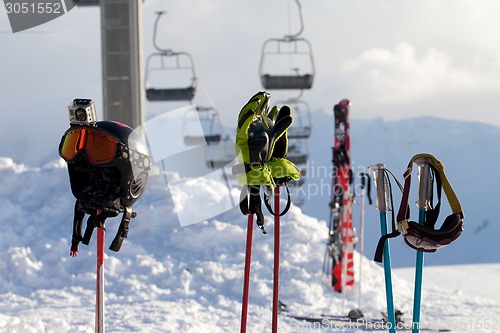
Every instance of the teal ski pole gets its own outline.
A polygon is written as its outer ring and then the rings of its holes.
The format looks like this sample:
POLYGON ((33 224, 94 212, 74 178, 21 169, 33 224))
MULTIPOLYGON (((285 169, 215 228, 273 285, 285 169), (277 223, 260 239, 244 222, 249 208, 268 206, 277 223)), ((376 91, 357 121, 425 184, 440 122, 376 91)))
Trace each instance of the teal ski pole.
MULTIPOLYGON (((418 166, 419 187, 418 191, 417 204, 419 211, 419 224, 424 224, 426 217, 426 211, 432 208, 432 202, 431 202, 433 187, 433 182, 431 176, 429 162, 428 158, 423 157, 415 160, 415 162, 418 166)), ((413 310, 412 329, 412 333, 420 333, 420 321, 421 299, 422 285, 423 275, 424 255, 423 251, 417 250, 416 259, 415 277, 414 296, 413 310)))
MULTIPOLYGON (((387 235, 387 212, 391 211, 392 208, 389 203, 390 194, 389 181, 387 178, 385 171, 385 164, 379 163, 370 167, 374 175, 374 180, 376 188, 377 194, 376 207, 380 214, 381 235, 383 236, 387 235)), ((393 297, 392 280, 390 256, 389 240, 387 238, 384 245, 383 258, 385 282, 389 332, 394 333, 396 332, 396 327, 394 305, 393 297)))

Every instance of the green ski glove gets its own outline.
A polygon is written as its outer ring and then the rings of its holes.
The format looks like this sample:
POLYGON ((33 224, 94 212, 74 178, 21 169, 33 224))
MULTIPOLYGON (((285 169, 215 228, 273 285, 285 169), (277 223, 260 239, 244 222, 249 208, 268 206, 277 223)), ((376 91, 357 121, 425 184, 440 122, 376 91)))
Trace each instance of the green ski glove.
MULTIPOLYGON (((293 122, 290 108, 286 106, 279 108, 275 106, 269 111, 270 94, 266 92, 257 92, 239 112, 236 139, 236 149, 240 162, 240 171, 236 172, 238 181, 243 187, 240 198, 240 208, 243 214, 257 214, 257 225, 266 233, 264 226, 264 218, 261 207, 260 185, 272 187, 286 185, 289 180, 297 180, 301 177, 299 171, 292 162, 286 159, 288 148, 288 136, 287 131, 293 122)), ((290 205, 290 195, 287 186, 288 201, 285 209, 280 215, 285 214, 290 205)), ((274 214, 270 208, 269 197, 265 194, 265 202, 269 211, 274 214)))
POLYGON ((299 175, 298 171, 291 162, 285 162, 275 161, 270 165, 267 163, 272 159, 282 159, 286 157, 288 146, 288 140, 287 131, 293 122, 290 109, 287 105, 279 109, 275 106, 269 112, 269 104, 270 94, 266 92, 259 92, 253 96, 243 108, 239 114, 236 141, 236 150, 240 160, 244 163, 246 175, 239 175, 238 180, 240 184, 258 185, 266 185, 275 186, 275 178, 281 178, 288 176, 292 179, 298 179, 299 175), (280 176, 274 177, 273 173, 273 168, 280 176))

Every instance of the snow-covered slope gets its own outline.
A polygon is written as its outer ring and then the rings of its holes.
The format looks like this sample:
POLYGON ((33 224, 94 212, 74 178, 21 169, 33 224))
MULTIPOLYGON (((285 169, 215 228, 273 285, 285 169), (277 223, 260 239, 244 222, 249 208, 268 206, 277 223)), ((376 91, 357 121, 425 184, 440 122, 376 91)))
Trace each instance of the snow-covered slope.
MULTIPOLYGON (((163 174, 152 174, 148 188, 134 208, 139 214, 131 223, 129 236, 119 254, 106 250, 105 269, 106 291, 106 330, 110 332, 239 332, 246 229, 246 219, 236 208, 213 219, 181 228, 178 223, 171 198, 164 187, 154 185, 163 181, 163 174)), ((10 158, 0 158, 0 207, 3 223, 0 233, 0 332, 58 332, 94 332, 95 236, 89 247, 81 245, 79 258, 69 258, 74 199, 71 194, 65 164, 58 160, 37 169, 17 164, 10 158)), ((323 313, 342 314, 358 306, 357 289, 349 290, 345 304, 320 281, 327 222, 304 214, 299 208, 293 206, 281 222, 281 276, 280 297, 292 313, 318 315, 323 313)), ((500 303, 496 297, 500 280, 499 264, 425 269, 422 321, 428 325, 450 326, 462 322, 461 332, 479 331, 464 325, 478 318, 498 320, 500 303), (489 284, 480 284, 483 279, 489 284)), ((265 332, 270 330, 272 297, 273 221, 269 216, 266 222, 269 233, 265 235, 255 229, 248 332, 265 332)), ((364 257, 361 308, 366 315, 376 318, 385 307, 383 268, 364 257)), ((405 318, 411 319, 412 278, 406 270, 400 274, 396 269, 393 280, 396 306, 406 313, 405 318)), ((213 190, 214 184, 200 181, 195 189, 215 201, 220 194, 213 190)), ((282 317, 279 332, 298 332, 296 323, 282 317)), ((114 219, 107 221, 107 247, 114 234, 119 221, 114 219)), ((328 326, 315 331, 331 331, 328 326)), ((356 254, 356 268, 361 260, 356 254)), ((378 238, 368 234, 367 238, 378 238)))

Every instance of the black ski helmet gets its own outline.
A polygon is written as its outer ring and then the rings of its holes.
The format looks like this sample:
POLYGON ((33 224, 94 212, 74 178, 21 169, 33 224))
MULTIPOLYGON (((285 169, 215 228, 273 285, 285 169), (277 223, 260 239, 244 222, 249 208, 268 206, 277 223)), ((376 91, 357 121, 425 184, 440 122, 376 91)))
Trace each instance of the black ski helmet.
MULTIPOLYGON (((127 125, 113 121, 99 121, 93 126, 72 126, 65 134, 62 139, 61 146, 65 138, 67 132, 84 128, 108 134, 117 139, 118 143, 117 156, 113 161, 100 165, 93 164, 88 158, 88 152, 83 148, 76 153, 72 160, 68 161, 68 169, 73 195, 78 199, 85 200, 85 186, 93 186, 94 190, 106 192, 110 198, 119 199, 120 206, 131 206, 136 202, 143 192, 146 184, 150 167, 150 160, 147 147, 141 136, 127 125)), ((92 214, 92 209, 103 210, 112 209, 118 202, 111 207, 106 207, 109 203, 92 200, 92 203, 81 203, 89 207, 84 208, 88 214, 92 214)))
POLYGON ((100 121, 90 124, 74 124, 64 133, 59 146, 59 154, 68 164, 68 170, 72 193, 76 198, 72 248, 72 253, 78 252, 78 242, 88 244, 94 227, 103 227, 106 218, 116 216, 123 212, 123 218, 115 240, 110 248, 115 251, 119 250, 122 240, 127 236, 129 219, 135 216, 131 210, 132 205, 139 199, 145 188, 150 168, 150 158, 146 144, 141 135, 125 124, 113 121, 100 121), (90 215, 85 236, 81 235, 81 226, 85 213, 90 215), (105 154, 111 155, 104 159, 105 154), (113 148, 106 149, 108 145, 113 148))

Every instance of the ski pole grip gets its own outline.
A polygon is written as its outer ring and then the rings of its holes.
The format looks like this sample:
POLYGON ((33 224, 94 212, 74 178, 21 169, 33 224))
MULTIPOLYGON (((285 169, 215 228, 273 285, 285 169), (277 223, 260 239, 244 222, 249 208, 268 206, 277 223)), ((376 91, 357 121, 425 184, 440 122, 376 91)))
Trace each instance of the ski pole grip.
POLYGON ((373 171, 374 177, 374 181, 377 193, 376 208, 381 212, 385 212, 390 211, 388 200, 387 200, 389 192, 388 185, 385 175, 385 164, 379 163, 368 168, 373 171))
POLYGON ((429 210, 432 209, 431 202, 430 202, 432 195, 433 186, 432 185, 432 180, 430 172, 430 159, 423 157, 415 159, 414 163, 418 165, 419 188, 418 193, 417 201, 416 203, 419 209, 429 210))

